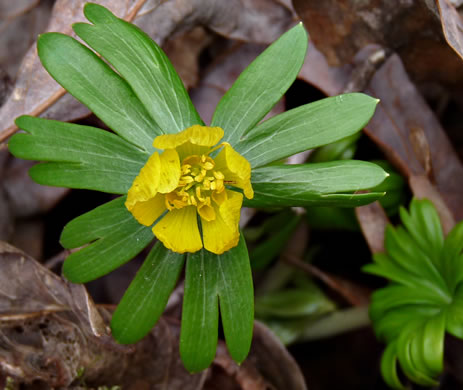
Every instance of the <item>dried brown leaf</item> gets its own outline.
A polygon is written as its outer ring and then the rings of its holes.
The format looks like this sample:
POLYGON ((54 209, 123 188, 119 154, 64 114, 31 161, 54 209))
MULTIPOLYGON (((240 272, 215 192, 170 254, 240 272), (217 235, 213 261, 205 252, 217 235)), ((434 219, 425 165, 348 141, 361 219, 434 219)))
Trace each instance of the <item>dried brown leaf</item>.
MULTIPOLYGON (((445 132, 434 114, 410 80, 398 56, 393 54, 373 77, 366 92, 382 100, 378 106, 374 116, 365 129, 367 135, 371 137, 385 153, 389 159, 406 177, 426 175, 436 188, 457 221, 463 219, 463 209, 461 201, 463 197, 463 187, 460 181, 454 179, 463 176, 463 166, 455 152, 445 132)), ((431 191, 428 195, 421 193, 420 197, 432 197, 431 191)))
POLYGON ((0 242, 0 372, 16 378, 19 383, 29 384, 33 381, 39 381, 50 387, 77 388, 80 381, 89 387, 120 385, 123 389, 186 390, 201 389, 208 371, 194 376, 187 372, 181 363, 178 344, 180 327, 178 322, 161 320, 149 335, 137 344, 127 347, 116 344, 110 336, 108 327, 109 313, 103 308, 97 308, 83 286, 69 283, 54 274, 27 255, 4 242, 0 242))
POLYGON ((438 15, 437 7, 433 1, 415 0, 368 0, 364 1, 348 0, 344 1, 330 0, 326 1, 308 0, 293 0, 294 8, 305 24, 315 45, 326 57, 329 64, 338 66, 350 63, 358 51, 369 44, 378 44, 392 51, 396 51, 402 59, 407 70, 413 79, 437 81, 452 85, 463 85, 463 70, 460 59, 445 41, 438 15))
POLYGON ((44 31, 48 23, 51 11, 52 2, 48 1, 28 0, 20 0, 18 1, 6 1, 0 2, 0 68, 6 71, 10 78, 14 79, 22 59, 29 48, 34 41, 38 34, 44 31))
MULTIPOLYGON (((35 43, 28 51, 23 60, 19 71, 14 89, 6 102, 0 109, 0 116, 2 123, 0 133, 0 141, 4 141, 17 130, 13 122, 18 115, 27 114, 36 116, 43 113, 65 94, 65 90, 57 83, 51 77, 42 66, 38 57, 35 43)), ((57 0, 52 10, 51 19, 46 31, 60 32, 74 36, 71 25, 76 22, 84 21, 83 7, 87 0, 57 0)), ((146 0, 125 0, 116 2, 108 0, 100 0, 99 4, 107 7, 118 16, 131 20, 135 17, 132 12, 138 9, 146 0)), ((67 113, 64 119, 69 120, 76 118, 67 110, 63 110, 67 113)), ((63 119, 58 116, 53 119, 63 119)))
POLYGON ((329 65, 324 55, 319 51, 311 40, 309 40, 307 55, 298 77, 304 81, 314 86, 330 97, 341 93, 349 78, 351 71, 352 71, 351 66, 347 65, 340 67, 334 67, 329 65))
POLYGON ((251 42, 268 44, 274 41, 285 31, 289 28, 294 21, 292 10, 277 0, 230 0, 226 1, 204 0, 174 0, 166 1, 152 0, 140 11, 140 16, 136 18, 135 23, 152 37, 159 45, 163 43, 166 37, 188 31, 200 24, 228 38, 251 42))
POLYGON ((375 202, 369 205, 358 207, 355 210, 356 215, 360 225, 363 234, 372 253, 385 252, 384 242, 385 230, 388 223, 389 225, 389 220, 384 210, 378 202, 375 202))
POLYGON ((436 2, 438 6, 443 30, 445 38, 450 47, 452 47, 459 56, 463 59, 463 21, 459 13, 449 0, 437 0, 436 2))

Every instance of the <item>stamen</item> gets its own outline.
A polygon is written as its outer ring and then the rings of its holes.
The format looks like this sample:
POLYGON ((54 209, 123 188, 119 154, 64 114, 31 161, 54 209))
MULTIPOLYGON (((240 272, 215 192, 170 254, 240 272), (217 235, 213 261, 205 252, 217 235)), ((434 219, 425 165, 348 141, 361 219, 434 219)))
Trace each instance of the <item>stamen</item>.
POLYGON ((200 215, 207 213, 215 218, 215 214, 211 205, 213 199, 216 204, 221 204, 226 198, 224 182, 225 177, 223 173, 219 171, 214 171, 215 161, 207 155, 228 143, 222 143, 212 150, 207 154, 190 156, 184 159, 181 166, 181 175, 177 189, 166 197, 166 206, 170 211, 174 208, 180 208, 192 205, 203 210, 200 215), (204 208, 209 206, 210 210, 204 208))

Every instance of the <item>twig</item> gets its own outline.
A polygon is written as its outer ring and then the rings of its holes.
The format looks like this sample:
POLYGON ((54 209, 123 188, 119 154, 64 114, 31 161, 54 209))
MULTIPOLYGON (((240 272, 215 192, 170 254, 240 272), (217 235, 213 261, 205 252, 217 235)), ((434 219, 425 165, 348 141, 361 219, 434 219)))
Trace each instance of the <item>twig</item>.
POLYGON ((75 250, 64 249, 64 250, 55 255, 44 262, 44 266, 49 269, 52 269, 59 264, 63 262, 66 258, 68 256, 75 250))
POLYGON ((362 306, 369 303, 369 295, 366 289, 356 286, 350 282, 331 275, 310 264, 303 262, 297 257, 286 254, 282 257, 286 263, 295 267, 320 280, 332 289, 337 292, 351 304, 355 306, 362 306))
POLYGON ((134 20, 139 11, 146 2, 146 0, 140 0, 132 9, 124 18, 125 21, 130 22, 134 20))

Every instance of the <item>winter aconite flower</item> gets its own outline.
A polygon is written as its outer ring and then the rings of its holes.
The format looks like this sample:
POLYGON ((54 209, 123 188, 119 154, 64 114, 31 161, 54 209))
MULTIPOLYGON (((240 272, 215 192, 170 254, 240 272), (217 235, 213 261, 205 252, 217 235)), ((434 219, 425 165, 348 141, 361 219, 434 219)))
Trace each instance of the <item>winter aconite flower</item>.
POLYGON ((25 132, 14 135, 8 144, 11 152, 19 158, 42 161, 30 169, 30 176, 40 184, 106 192, 119 196, 68 222, 59 240, 62 246, 73 250, 63 264, 63 275, 73 283, 86 283, 109 273, 131 260, 157 239, 114 312, 111 322, 112 335, 119 343, 134 343, 149 333, 162 314, 170 294, 184 274, 184 292, 180 341, 181 358, 186 368, 194 373, 208 367, 216 353, 220 320, 230 356, 237 362, 242 362, 248 354, 252 338, 254 311, 253 281, 247 246, 239 227, 240 207, 270 208, 328 206, 354 207, 372 202, 384 194, 379 192, 357 192, 379 185, 387 175, 378 165, 360 161, 334 161, 323 163, 291 165, 283 164, 288 156, 337 141, 360 131, 372 116, 378 100, 358 92, 328 98, 292 109, 268 119, 264 119, 294 81, 305 59, 308 41, 303 25, 297 24, 267 48, 245 69, 218 103, 209 126, 204 123, 177 73, 162 49, 139 28, 119 18, 100 5, 87 3, 83 11, 89 23, 73 24, 74 33, 87 45, 58 32, 40 35, 37 45, 39 58, 51 76, 105 124, 106 129, 27 116, 18 117, 16 124, 25 132))
POLYGON ((179 133, 159 136, 152 142, 155 148, 164 150, 160 155, 157 151, 151 156, 134 181, 129 191, 125 205, 140 224, 150 226, 167 211, 161 219, 152 229, 156 237, 168 248, 179 253, 199 251, 202 247, 213 253, 221 254, 238 244, 239 236, 238 224, 243 197, 241 193, 228 188, 239 188, 249 200, 254 196, 250 180, 251 170, 249 162, 239 154, 227 143, 217 144, 225 134, 221 128, 196 125, 186 129, 179 133), (201 238, 197 218, 198 213, 200 218, 203 241, 201 238), (215 158, 210 155, 218 149, 221 149, 215 158))

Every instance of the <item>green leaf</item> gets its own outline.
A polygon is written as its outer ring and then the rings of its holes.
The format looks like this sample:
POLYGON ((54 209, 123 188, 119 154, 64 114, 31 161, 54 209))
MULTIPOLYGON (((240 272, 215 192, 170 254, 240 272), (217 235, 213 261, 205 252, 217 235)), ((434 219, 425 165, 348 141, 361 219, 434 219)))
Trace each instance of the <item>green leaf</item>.
POLYGON ((415 199, 410 204, 410 214, 408 214, 404 208, 401 208, 400 215, 402 221, 413 238, 421 249, 425 252, 430 254, 432 258, 438 257, 444 243, 444 239, 439 217, 432 203, 426 199, 419 202, 415 199))
POLYGON ((219 274, 218 277, 218 290, 222 322, 227 348, 231 356, 237 363, 241 363, 248 355, 252 340, 254 313, 254 304, 253 283, 251 269, 245 241, 241 234, 239 245, 221 255, 215 255, 219 274))
POLYGON ((307 49, 308 41, 304 26, 300 23, 284 34, 253 61, 241 74, 232 86, 219 102, 213 116, 211 126, 218 126, 223 128, 225 132, 224 140, 234 145, 240 137, 255 126, 271 109, 280 99, 295 79, 304 61, 307 49))
POLYGON ((430 201, 413 199, 410 205, 410 213, 402 209, 400 214, 404 227, 393 228, 389 226, 386 230, 385 248, 388 254, 375 254, 374 259, 375 263, 364 267, 365 271, 387 277, 392 282, 388 286, 375 292, 372 297, 370 314, 377 336, 388 343, 383 359, 382 372, 385 379, 392 387, 401 388, 395 370, 395 360, 398 359, 404 373, 411 380, 421 385, 432 386, 438 383, 436 379, 443 369, 444 344, 445 330, 459 338, 463 338, 463 285, 459 279, 463 272, 462 237, 463 227, 457 225, 445 240, 436 210, 430 201))
POLYGON ((63 267, 63 274, 70 281, 76 283, 84 283, 98 278, 112 271, 130 260, 146 247, 154 237, 150 227, 143 226, 137 222, 126 208, 124 204, 126 196, 118 198, 74 219, 64 227, 61 237, 61 244, 66 248, 76 248, 91 242, 91 244, 77 252, 71 254, 65 261, 63 267))
POLYGON ((92 51, 71 37, 58 33, 47 33, 40 36, 37 44, 39 57, 43 65, 53 78, 65 88, 72 95, 84 104, 115 132, 128 141, 150 153, 154 150, 152 146, 153 139, 161 132, 156 123, 149 115, 128 84, 92 51))
POLYGON ((136 342, 148 334, 160 317, 167 303, 169 296, 174 288, 184 264, 184 255, 173 252, 167 249, 158 241, 151 251, 128 288, 112 317, 111 324, 112 334, 118 342, 125 344, 136 342))
POLYGON ((245 359, 249 351, 252 338, 253 320, 253 291, 252 278, 248 255, 244 240, 241 235, 239 245, 221 255, 216 255, 204 250, 189 255, 187 260, 180 343, 180 354, 185 367, 191 372, 197 372, 208 367, 215 356, 218 336, 218 302, 220 299, 220 307, 223 326, 226 341, 229 352, 233 359, 239 363, 245 359))
POLYGON ((389 175, 382 183, 371 189, 376 192, 386 192, 385 196, 380 199, 379 201, 381 205, 385 210, 388 216, 393 216, 397 214, 400 206, 406 202, 407 198, 405 181, 401 175, 385 160, 372 160, 371 162, 381 166, 389 175))
POLYGON ((354 191, 367 189, 376 185, 385 179, 386 173, 379 167, 371 163, 358 161, 338 161, 325 163, 297 165, 282 165, 257 168, 253 170, 251 179, 255 197, 251 200, 246 200, 245 205, 251 207, 279 207, 302 206, 338 206, 345 207, 356 206, 369 203, 381 197, 383 193, 371 193, 353 194, 354 191))
POLYGON ((309 161, 313 163, 317 163, 338 160, 348 160, 353 158, 357 148, 357 141, 363 133, 359 132, 351 135, 347 137, 337 141, 321 147, 315 150, 309 157, 309 161))
POLYGON ((386 383, 392 388, 396 389, 405 390, 406 388, 400 381, 397 374, 397 364, 396 341, 387 346, 382 357, 381 362, 381 373, 386 383))
POLYGON ((248 160, 253 168, 259 167, 302 151, 328 144, 340 140, 361 130, 368 122, 374 113, 378 100, 360 93, 352 93, 323 99, 285 112, 271 118, 260 124, 245 135, 243 139, 235 145, 236 150, 248 160))
POLYGON ((129 84, 146 109, 165 133, 175 133, 195 124, 203 124, 180 79, 168 58, 158 45, 146 34, 135 26, 118 18, 105 8, 99 5, 88 3, 84 9, 84 14, 93 25, 81 23, 74 24, 73 28, 77 35, 109 61, 129 84))
POLYGON ((461 221, 451 230, 445 240, 443 250, 442 271, 446 280, 452 291, 454 291, 463 279, 463 267, 459 267, 458 264, 463 264, 463 257, 462 253, 463 247, 463 221, 461 221), (456 272, 457 268, 459 272, 456 272))
POLYGON ((265 268, 282 250, 286 244, 300 221, 301 217, 289 212, 290 219, 283 225, 279 225, 277 230, 267 239, 252 249, 250 253, 251 263, 253 269, 256 270, 265 268))
POLYGON ((96 128, 26 116, 21 116, 16 121, 17 126, 29 134, 20 133, 13 136, 9 142, 9 149, 17 157, 30 160, 50 161, 51 163, 37 165, 31 168, 30 173, 33 179, 40 184, 73 188, 80 188, 97 190, 105 192, 122 194, 127 193, 128 189, 149 156, 114 134, 96 128))
POLYGON ((186 266, 185 285, 181 324, 180 345, 180 355, 185 368, 192 373, 200 371, 208 367, 211 363, 215 356, 218 338, 218 318, 219 318, 217 289, 218 279, 216 256, 204 250, 188 255, 186 266))
POLYGON ((256 316, 261 317, 269 317, 290 318, 308 316, 312 316, 334 310, 335 306, 316 286, 312 285, 310 287, 306 286, 303 288, 293 288, 274 292, 257 297, 255 305, 256 316))

